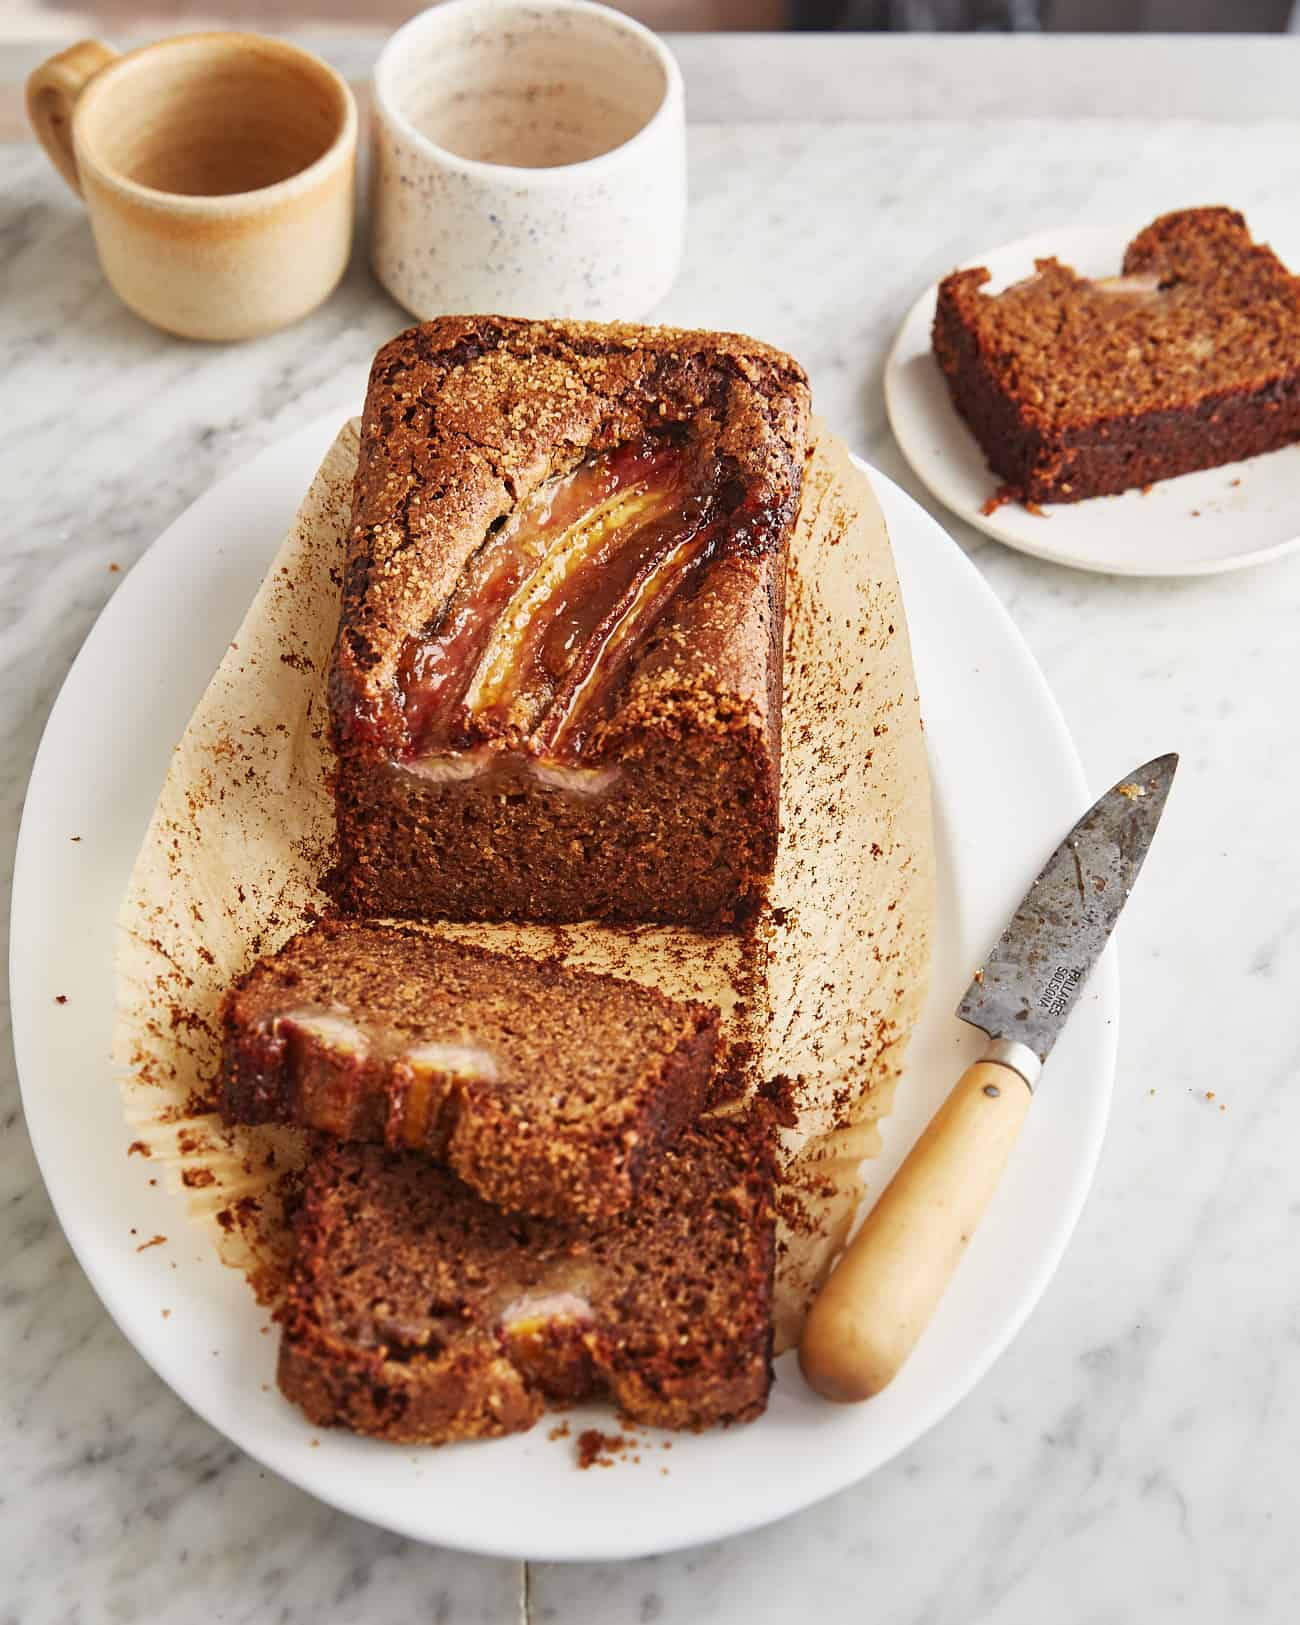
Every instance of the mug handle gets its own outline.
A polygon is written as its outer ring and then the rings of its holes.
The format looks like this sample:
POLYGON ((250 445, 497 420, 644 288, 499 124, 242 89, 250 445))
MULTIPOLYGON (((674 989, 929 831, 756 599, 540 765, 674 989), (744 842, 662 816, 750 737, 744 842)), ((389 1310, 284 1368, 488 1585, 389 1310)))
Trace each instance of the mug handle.
POLYGON ((80 196, 82 192, 72 138, 72 118, 78 98, 89 82, 102 70, 119 59, 119 53, 96 39, 86 39, 53 56, 31 73, 26 83, 26 100, 29 119, 48 156, 70 187, 80 196))

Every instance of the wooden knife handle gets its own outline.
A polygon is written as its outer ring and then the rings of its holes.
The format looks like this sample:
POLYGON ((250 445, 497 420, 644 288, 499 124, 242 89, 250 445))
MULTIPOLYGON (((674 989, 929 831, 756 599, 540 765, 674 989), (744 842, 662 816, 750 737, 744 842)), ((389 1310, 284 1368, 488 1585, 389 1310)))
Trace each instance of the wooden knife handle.
POLYGON ((981 1060, 967 1069, 875 1204, 814 1301, 806 1321, 798 1356, 807 1382, 825 1398, 840 1402, 858 1402, 880 1392, 898 1372, 931 1318, 996 1187, 1028 1109, 1032 1093, 1023 1078, 1008 1066, 981 1060))

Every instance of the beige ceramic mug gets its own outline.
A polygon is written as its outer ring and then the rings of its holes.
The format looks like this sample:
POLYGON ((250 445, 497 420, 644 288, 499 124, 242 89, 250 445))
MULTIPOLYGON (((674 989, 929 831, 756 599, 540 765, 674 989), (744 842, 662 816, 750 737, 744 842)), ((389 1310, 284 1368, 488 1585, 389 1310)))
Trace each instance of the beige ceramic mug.
POLYGON ((95 40, 84 41, 45 62, 27 81, 27 104, 33 127, 61 174, 86 202, 101 266, 112 287, 132 310, 167 331, 191 338, 231 341, 269 332, 302 317, 330 295, 347 265, 353 227, 357 116, 349 87, 326 63, 295 46, 253 34, 222 32, 176 37, 121 55, 95 40))

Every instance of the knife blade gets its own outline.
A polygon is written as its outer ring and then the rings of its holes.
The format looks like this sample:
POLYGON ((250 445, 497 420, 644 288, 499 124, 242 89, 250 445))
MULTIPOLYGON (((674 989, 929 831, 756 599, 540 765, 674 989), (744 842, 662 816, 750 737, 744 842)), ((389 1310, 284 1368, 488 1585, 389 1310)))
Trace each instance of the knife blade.
POLYGON ((1048 859, 958 1005, 956 1016, 984 1031, 998 1045, 1030 1051, 1007 1060, 1032 1087, 1127 902, 1163 811, 1179 759, 1173 752, 1147 762, 1107 791, 1078 821, 1048 859))
POLYGON ((1173 752, 1147 762, 1113 786, 1076 823, 1047 860, 958 1005, 957 1016, 983 1031, 990 1040, 981 1057, 968 1068, 921 1135, 832 1271, 809 1311, 800 1345, 800 1365, 811 1386, 829 1399, 848 1403, 870 1397, 892 1381, 927 1325, 994 1190, 1019 1133, 1039 1074, 1106 945, 1137 878, 1165 806, 1179 758, 1173 752))

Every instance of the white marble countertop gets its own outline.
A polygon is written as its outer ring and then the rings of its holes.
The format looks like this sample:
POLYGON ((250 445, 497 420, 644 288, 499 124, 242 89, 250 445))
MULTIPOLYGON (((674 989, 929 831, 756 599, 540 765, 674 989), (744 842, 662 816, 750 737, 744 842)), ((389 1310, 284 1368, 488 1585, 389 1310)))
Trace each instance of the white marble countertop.
MULTIPOLYGON (((424 1549, 336 1514, 264 1473, 188 1412, 136 1357, 102 1310, 63 1241, 26 1143, 9 1054, 0 1062, 1 1434, 0 1621, 54 1622, 562 1621, 564 1625, 886 1619, 893 1625, 1276 1621, 1300 1618, 1300 1544, 1297 1540, 1300 1320, 1297 1055, 1300 1051, 1300 776, 1294 706, 1300 687, 1300 557, 1230 577, 1159 583, 1078 575, 1013 553, 951 524, 1028 639, 1062 705, 1095 788, 1158 750, 1183 752, 1177 795, 1122 936, 1123 1016, 1115 1109, 1095 1188, 1066 1260, 1031 1321, 989 1376, 943 1424, 866 1483, 772 1529, 679 1556, 618 1566, 521 1566, 424 1549)), ((1038 40, 1019 58, 1011 41, 700 41, 683 41, 692 93, 692 216, 687 262, 665 319, 746 329, 789 348, 809 366, 820 411, 850 442, 923 499, 886 429, 879 380, 886 345, 920 287, 962 257, 1055 221, 1142 221, 1181 202, 1300 203, 1300 121, 1288 123, 1300 42, 1038 40)), ((206 349, 162 337, 122 310, 99 277, 84 215, 33 146, 0 144, 0 441, 5 499, 0 635, 3 842, 7 867, 28 770, 49 705, 88 628, 134 558, 215 478, 322 411, 359 397, 369 354, 404 321, 357 261, 339 295, 301 327, 240 348, 206 349)), ((374 42, 334 40, 329 49, 359 75, 374 42)), ((0 82, 39 53, 0 52, 0 82)))

